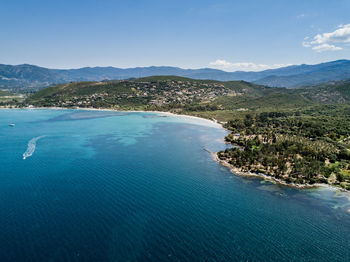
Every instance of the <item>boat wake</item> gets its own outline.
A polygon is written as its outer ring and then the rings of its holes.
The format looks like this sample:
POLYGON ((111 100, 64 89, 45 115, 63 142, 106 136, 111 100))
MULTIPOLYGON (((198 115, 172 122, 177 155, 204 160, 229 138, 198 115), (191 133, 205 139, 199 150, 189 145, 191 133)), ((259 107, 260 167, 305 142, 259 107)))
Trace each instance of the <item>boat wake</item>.
POLYGON ((29 157, 32 156, 35 151, 36 147, 36 142, 40 139, 46 136, 39 136, 34 138, 33 138, 28 142, 28 146, 26 151, 23 154, 23 160, 24 160, 29 157))

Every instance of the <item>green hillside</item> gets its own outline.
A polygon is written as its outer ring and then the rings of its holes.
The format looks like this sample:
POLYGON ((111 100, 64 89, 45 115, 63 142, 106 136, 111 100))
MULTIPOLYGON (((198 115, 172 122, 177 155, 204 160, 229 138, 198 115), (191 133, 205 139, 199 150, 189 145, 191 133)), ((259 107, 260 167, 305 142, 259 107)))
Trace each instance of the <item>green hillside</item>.
POLYGON ((157 110, 173 110, 204 115, 208 117, 212 116, 223 121, 229 120, 227 112, 232 110, 240 112, 251 111, 286 111, 302 109, 320 104, 333 104, 348 103, 350 99, 350 81, 335 82, 297 89, 271 88, 242 81, 229 81, 225 82, 212 80, 197 80, 176 76, 154 76, 135 79, 114 81, 90 82, 76 82, 54 86, 38 91, 28 98, 24 103, 39 106, 82 107, 130 109, 157 110))
POLYGON ((24 96, 20 94, 16 94, 8 91, 6 90, 0 90, 0 106, 16 105, 20 102, 23 102, 24 98, 24 96))
POLYGON ((334 82, 296 89, 271 88, 242 81, 229 81, 225 82, 212 80, 198 80, 176 76, 152 76, 142 78, 126 80, 94 82, 76 82, 54 86, 38 91, 28 98, 24 103, 39 106, 82 107, 130 109, 159 110, 175 110, 183 112, 189 112, 202 114, 206 112, 222 120, 228 120, 226 111, 273 111, 280 110, 284 111, 300 109, 321 104, 345 104, 350 102, 350 81, 334 82))
POLYGON ((187 78, 174 76, 157 76, 128 80, 96 82, 80 82, 65 84, 54 86, 38 91, 27 99, 25 103, 37 106, 84 107, 97 107, 110 108, 133 109, 159 109, 186 108, 207 107, 212 109, 216 108, 219 109, 220 105, 216 100, 223 97, 244 97, 257 98, 272 92, 273 89, 242 81, 234 81, 224 82, 209 80, 195 80, 187 78))
POLYGON ((330 104, 335 103, 339 103, 343 104, 345 103, 349 103, 350 99, 350 79, 345 81, 341 81, 329 82, 309 87, 299 89, 299 92, 306 97, 316 102, 330 104))

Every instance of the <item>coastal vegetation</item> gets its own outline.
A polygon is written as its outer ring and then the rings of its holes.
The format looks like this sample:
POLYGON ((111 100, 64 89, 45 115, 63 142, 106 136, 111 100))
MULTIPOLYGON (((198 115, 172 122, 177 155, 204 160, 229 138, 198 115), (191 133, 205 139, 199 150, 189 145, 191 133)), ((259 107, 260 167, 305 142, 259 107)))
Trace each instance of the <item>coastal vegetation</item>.
POLYGON ((242 172, 258 173, 292 184, 310 184, 321 183, 334 185, 350 191, 350 81, 341 81, 294 89, 272 88, 243 81, 231 81, 197 80, 175 76, 155 76, 135 79, 91 82, 76 82, 48 87, 32 94, 22 101, 6 101, 3 105, 23 107, 27 106, 44 107, 89 108, 102 108, 122 110, 157 110, 192 115, 217 120, 232 132, 224 139, 235 147, 218 152, 218 158, 242 172))
POLYGON ((10 92, 6 90, 0 90, 0 106, 15 106, 24 101, 25 96, 21 94, 17 94, 10 92))
POLYGON ((230 120, 225 125, 232 133, 225 138, 227 142, 236 146, 217 153, 219 159, 227 162, 243 172, 261 173, 290 183, 301 184, 307 184, 322 183, 335 185, 350 191, 350 153, 349 149, 350 123, 350 106, 341 107, 318 107, 292 112, 265 112, 253 114, 247 114, 243 117, 230 120))

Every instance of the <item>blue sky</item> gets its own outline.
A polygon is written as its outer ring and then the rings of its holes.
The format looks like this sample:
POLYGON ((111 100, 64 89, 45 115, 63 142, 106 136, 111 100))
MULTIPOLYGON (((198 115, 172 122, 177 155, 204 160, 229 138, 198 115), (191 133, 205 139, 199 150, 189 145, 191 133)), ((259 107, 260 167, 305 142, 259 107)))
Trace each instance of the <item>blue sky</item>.
POLYGON ((197 1, 185 0, 143 0, 116 1, 106 0, 93 1, 89 0, 55 0, 0 0, 0 63, 9 64, 29 63, 52 68, 74 68, 86 66, 105 66, 128 67, 158 65, 177 66, 187 68, 213 67, 230 71, 239 70, 258 70, 276 67, 281 65, 306 63, 310 64, 339 59, 350 59, 350 0, 331 0, 246 0, 242 1, 206 0, 197 1))

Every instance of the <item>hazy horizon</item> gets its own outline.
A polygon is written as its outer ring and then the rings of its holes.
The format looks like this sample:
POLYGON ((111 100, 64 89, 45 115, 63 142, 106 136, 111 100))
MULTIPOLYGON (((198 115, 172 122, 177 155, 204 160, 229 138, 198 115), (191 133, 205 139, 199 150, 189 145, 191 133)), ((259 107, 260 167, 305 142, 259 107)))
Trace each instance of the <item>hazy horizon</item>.
POLYGON ((206 66, 208 67, 190 68, 182 67, 170 65, 150 65, 140 66, 122 67, 109 65, 103 66, 98 65, 75 67, 60 68, 48 67, 43 66, 35 64, 28 63, 14 64, 10 64, 0 63, 1 64, 14 66, 27 65, 36 66, 44 68, 59 70, 70 70, 86 68, 107 68, 109 67, 121 69, 141 68, 156 67, 173 67, 182 69, 187 70, 211 69, 220 70, 226 72, 235 72, 239 71, 250 72, 258 72, 272 69, 276 69, 290 66, 309 65, 315 65, 319 64, 326 63, 343 60, 350 60, 348 59, 338 59, 336 60, 326 61, 318 63, 314 63, 310 64, 306 63, 294 64, 284 65, 279 67, 263 69, 259 70, 236 70, 232 71, 206 66))

